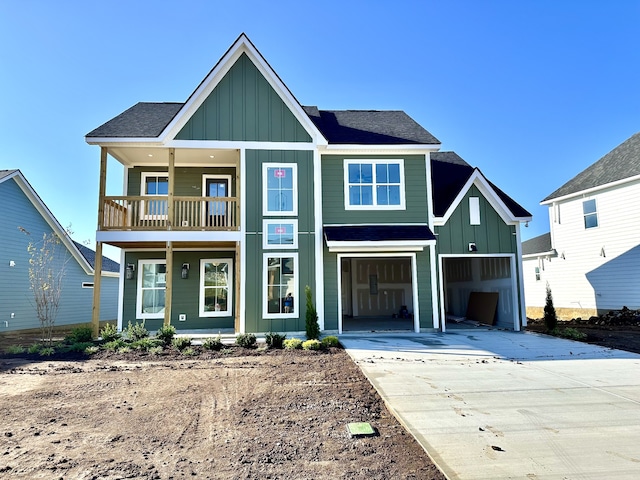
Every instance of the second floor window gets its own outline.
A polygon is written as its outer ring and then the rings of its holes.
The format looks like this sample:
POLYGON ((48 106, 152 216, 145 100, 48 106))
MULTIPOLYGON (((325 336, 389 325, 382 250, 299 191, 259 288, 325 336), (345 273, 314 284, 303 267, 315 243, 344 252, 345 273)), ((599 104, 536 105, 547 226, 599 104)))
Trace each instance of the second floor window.
POLYGON ((263 215, 297 215, 297 165, 293 164, 263 164, 263 215))
POLYGON ((404 165, 403 160, 345 160, 345 209, 379 209, 400 210, 405 208, 404 175, 404 165))
POLYGON ((596 203, 595 199, 591 199, 583 202, 583 209, 584 221, 585 229, 593 228, 598 226, 598 221, 596 203))
MULTIPOLYGON (((168 195, 168 175, 165 173, 142 173, 142 182, 141 195, 146 196, 164 196, 168 195)), ((167 216, 167 200, 149 200, 144 203, 143 213, 143 217, 148 217, 155 218, 167 216)))

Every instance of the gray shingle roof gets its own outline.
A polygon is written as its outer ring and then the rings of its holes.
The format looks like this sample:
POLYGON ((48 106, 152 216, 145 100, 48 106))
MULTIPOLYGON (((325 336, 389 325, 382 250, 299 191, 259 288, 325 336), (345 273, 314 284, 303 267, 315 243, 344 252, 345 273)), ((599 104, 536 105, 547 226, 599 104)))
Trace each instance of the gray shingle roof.
POLYGON ((640 175, 640 132, 635 134, 563 185, 541 201, 543 202, 614 182, 616 181, 635 176, 640 175))
POLYGON ((330 144, 394 145, 409 144, 418 144, 439 145, 440 141, 406 114, 402 111, 352 110, 320 110, 314 106, 305 106, 304 109, 308 116, 330 144))
POLYGON ((0 179, 4 178, 12 174, 18 170, 14 169, 11 169, 13 170, 0 170, 0 179))
POLYGON ((153 138, 158 137, 175 116, 184 104, 182 103, 155 103, 139 102, 122 113, 90 132, 85 136, 97 138, 101 137, 110 138, 121 138, 125 137, 136 138, 153 138))
POLYGON ((552 249, 551 238, 550 233, 546 233, 539 236, 533 238, 526 241, 522 242, 522 255, 529 255, 539 253, 550 252, 552 249))
MULTIPOLYGON (((96 252, 81 244, 75 241, 73 242, 83 256, 91 266, 93 268, 95 268, 95 256, 96 252)), ((113 272, 118 273, 120 269, 120 265, 116 262, 107 257, 103 256, 102 259, 102 270, 105 272, 113 272)))

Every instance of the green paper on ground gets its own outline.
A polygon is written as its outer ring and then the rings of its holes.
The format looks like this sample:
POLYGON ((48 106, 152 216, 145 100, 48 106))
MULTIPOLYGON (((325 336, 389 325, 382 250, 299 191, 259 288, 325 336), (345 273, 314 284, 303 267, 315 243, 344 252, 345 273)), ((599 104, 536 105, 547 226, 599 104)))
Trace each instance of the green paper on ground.
POLYGON ((375 435, 375 431, 369 423, 365 422, 358 422, 354 423, 349 423, 347 426, 349 432, 351 436, 360 436, 375 435))

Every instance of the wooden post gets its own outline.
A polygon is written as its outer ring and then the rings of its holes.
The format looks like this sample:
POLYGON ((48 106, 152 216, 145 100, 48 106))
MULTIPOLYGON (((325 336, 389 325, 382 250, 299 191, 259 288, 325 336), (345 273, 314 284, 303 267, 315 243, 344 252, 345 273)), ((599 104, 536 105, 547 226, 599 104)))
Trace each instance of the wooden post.
POLYGON ((168 194, 167 211, 167 215, 168 221, 167 226, 170 231, 174 225, 174 200, 173 202, 175 180, 174 176, 175 158, 175 149, 170 147, 169 152, 168 177, 168 194))
POLYGON ((172 294, 173 272, 173 247, 172 242, 167 242, 166 251, 166 275, 165 279, 166 283, 165 292, 165 302, 164 325, 166 326, 170 325, 171 321, 172 294))
MULTIPOLYGON (((94 279, 91 326, 92 324, 92 334, 94 338, 98 338, 99 334, 100 306, 101 281, 102 269, 102 242, 96 241, 96 247, 94 269, 94 279)), ((104 221, 104 199, 106 191, 107 159, 107 147, 101 147, 100 170, 98 216, 97 229, 99 232, 104 221)))

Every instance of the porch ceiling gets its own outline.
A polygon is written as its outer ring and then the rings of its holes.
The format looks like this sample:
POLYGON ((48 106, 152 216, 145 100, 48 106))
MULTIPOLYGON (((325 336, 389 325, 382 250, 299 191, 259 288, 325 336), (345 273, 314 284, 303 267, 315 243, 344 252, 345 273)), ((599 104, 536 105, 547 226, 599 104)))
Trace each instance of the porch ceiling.
MULTIPOLYGON (((169 160, 169 149, 166 147, 154 147, 148 146, 118 146, 108 147, 109 154, 125 166, 142 166, 146 165, 153 166, 168 164, 169 160)), ((234 149, 179 148, 175 148, 175 166, 194 166, 215 164, 236 165, 239 161, 239 151, 234 149)))

